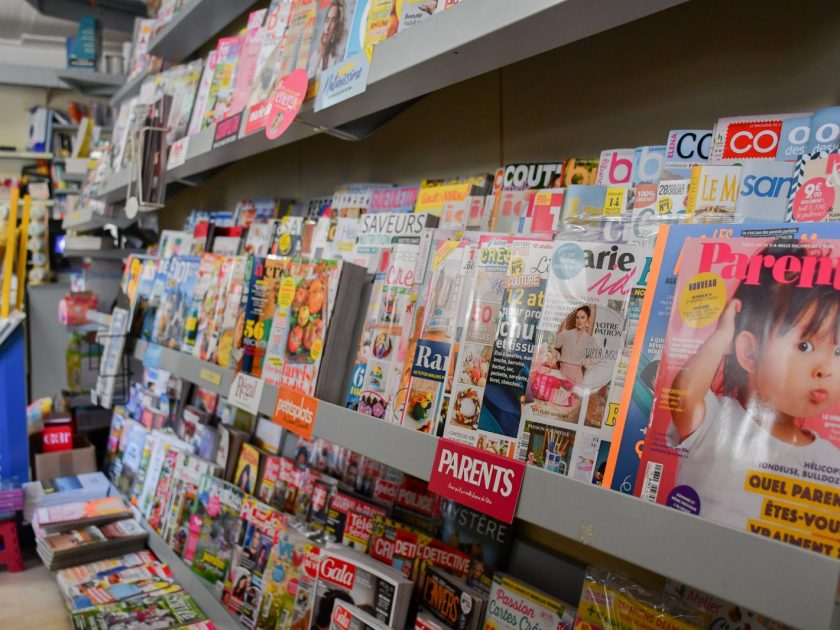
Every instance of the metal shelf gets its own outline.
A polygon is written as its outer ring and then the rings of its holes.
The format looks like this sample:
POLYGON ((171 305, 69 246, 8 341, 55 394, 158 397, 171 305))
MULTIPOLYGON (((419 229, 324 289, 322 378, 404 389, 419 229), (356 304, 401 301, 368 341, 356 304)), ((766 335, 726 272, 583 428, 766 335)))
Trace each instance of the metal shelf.
POLYGON ((0 160, 17 160, 21 161, 44 160, 52 160, 54 156, 53 153, 47 152, 19 151, 4 151, 0 150, 0 160))
POLYGON ((82 232, 100 228, 108 224, 113 224, 120 228, 124 228, 134 223, 136 219, 128 219, 122 210, 118 211, 116 215, 112 217, 100 214, 93 211, 91 207, 87 207, 75 210, 67 214, 62 223, 63 230, 72 230, 78 232, 82 232))
POLYGON ((257 0, 192 0, 177 13, 150 42, 149 53, 171 62, 180 62, 200 48, 236 18, 255 4, 257 0))
POLYGON ((57 77, 72 88, 83 94, 97 96, 111 96, 121 87, 125 84, 126 79, 125 75, 108 74, 99 72, 80 70, 73 70, 69 69, 56 71, 57 77))
MULTIPOLYGON (((448 86, 680 4, 685 0, 547 0, 469 0, 422 22, 375 46, 366 92, 317 113, 312 111, 312 103, 306 104, 290 128, 277 140, 269 141, 261 131, 238 139, 216 150, 212 149, 213 127, 191 137, 185 163, 168 172, 169 181, 183 180, 242 159, 309 137, 322 131, 348 137, 341 127, 448 86)), ((110 181, 121 177, 119 172, 109 179, 102 192, 109 202, 119 201, 125 193, 124 182, 110 181)), ((203 0, 200 4, 210 4, 212 0, 203 0)))
POLYGON ((134 76, 127 79, 124 83, 111 97, 109 104, 113 107, 118 107, 123 101, 139 94, 142 84, 150 74, 148 70, 143 70, 134 76))
POLYGON ((234 616, 221 604, 219 596, 213 591, 213 586, 194 573, 186 564, 163 540, 143 518, 138 515, 136 519, 148 533, 147 545, 158 558, 169 566, 177 582, 190 594, 204 614, 220 629, 238 628, 242 627, 234 616))
MULTIPOLYGON (((799 628, 840 628, 840 610, 835 606, 840 575, 839 561, 670 509, 528 466, 516 517, 631 563, 685 583, 799 628)), ((437 445, 438 438, 382 421, 321 401, 314 426, 314 434, 417 477, 428 480, 437 445)), ((186 354, 164 348, 161 353, 160 367, 226 397, 235 372, 198 360, 186 354), (206 378, 208 371, 222 376, 219 386, 206 378)), ((271 417, 278 392, 276 387, 265 385, 259 411, 271 417)), ((137 341, 133 356, 142 362, 147 342, 137 341)))
POLYGON ((122 249, 116 249, 94 250, 65 250, 63 254, 64 258, 88 258, 104 260, 123 260, 130 255, 135 254, 144 254, 146 250, 122 249))

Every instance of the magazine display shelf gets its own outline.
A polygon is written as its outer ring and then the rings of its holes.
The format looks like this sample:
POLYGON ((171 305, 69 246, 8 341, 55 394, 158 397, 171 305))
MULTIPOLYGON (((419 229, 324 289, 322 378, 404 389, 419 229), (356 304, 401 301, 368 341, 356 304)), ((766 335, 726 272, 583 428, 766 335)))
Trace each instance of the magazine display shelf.
MULTIPOLYGON (((269 142, 262 130, 213 150, 212 145, 214 126, 190 138, 185 163, 167 172, 169 181, 181 180, 302 139, 321 131, 349 137, 340 127, 429 93, 680 4, 685 0, 548 0, 482 0, 462 3, 376 45, 371 63, 365 92, 319 112, 313 112, 312 102, 306 104, 290 128, 278 139, 269 142)), ((111 175, 99 191, 99 196, 112 204, 124 198, 128 178, 124 171, 111 175)))
POLYGON ((0 151, 0 160, 18 160, 22 161, 43 160, 52 160, 54 156, 52 153, 46 152, 20 151, 0 151))
POLYGON ((220 597, 211 584, 195 574, 189 566, 174 552, 142 517, 135 514, 136 519, 148 533, 147 545, 158 558, 169 566, 176 580, 181 586, 196 602, 204 614, 220 629, 230 629, 243 627, 234 616, 230 614, 220 601, 220 597))
POLYGON ((121 102, 138 94, 143 83, 149 74, 148 70, 143 70, 133 77, 127 80, 111 97, 109 104, 113 107, 118 107, 121 102))
POLYGON ((92 96, 111 96, 126 83, 126 79, 125 75, 110 74, 105 73, 80 70, 68 70, 57 70, 57 77, 62 81, 80 93, 92 96))
POLYGON ((62 253, 65 258, 88 258, 104 260, 123 260, 128 256, 134 254, 145 254, 146 250, 123 249, 116 248, 97 250, 92 249, 76 250, 66 250, 62 253))
POLYGON ((149 45, 149 53, 170 62, 180 62, 197 50, 231 22, 255 4, 257 0, 191 0, 154 36, 149 45))
MULTIPOLYGON (((516 513, 516 517, 613 556, 763 613, 783 623, 811 629, 840 628, 840 608, 836 604, 840 570, 839 561, 667 508, 528 466, 516 513), (802 589, 803 579, 807 580, 808 589, 802 589), (801 594, 791 599, 790 592, 801 594)), ((428 481, 439 438, 410 430, 325 402, 319 404, 313 434, 417 477, 428 481)), ((163 347, 159 367, 217 393, 227 395, 235 372, 163 347)), ((278 390, 273 386, 265 385, 259 411, 271 417, 278 390)), ((148 343, 137 340, 133 356, 142 362, 148 343)))

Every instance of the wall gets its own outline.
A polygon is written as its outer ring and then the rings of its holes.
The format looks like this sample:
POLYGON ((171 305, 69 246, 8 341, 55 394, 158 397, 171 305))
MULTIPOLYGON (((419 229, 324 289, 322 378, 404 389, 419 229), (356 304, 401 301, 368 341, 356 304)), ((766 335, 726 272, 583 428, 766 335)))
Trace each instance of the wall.
POLYGON ((330 193, 337 184, 350 181, 415 182, 423 178, 492 170, 503 163, 595 156, 604 148, 662 143, 671 128, 710 128, 719 116, 808 110, 840 102, 840 84, 835 80, 840 61, 840 43, 835 36, 840 26, 840 13, 833 2, 811 0, 797 4, 709 0, 688 3, 431 94, 362 141, 352 143, 322 135, 238 162, 201 185, 174 196, 161 216, 163 226, 179 228, 191 208, 231 208, 243 197, 304 197, 330 193))

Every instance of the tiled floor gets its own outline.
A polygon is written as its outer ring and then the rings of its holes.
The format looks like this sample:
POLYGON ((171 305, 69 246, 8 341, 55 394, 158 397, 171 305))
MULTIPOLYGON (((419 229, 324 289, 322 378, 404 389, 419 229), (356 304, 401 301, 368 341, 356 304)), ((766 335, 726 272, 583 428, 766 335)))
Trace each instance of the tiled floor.
POLYGON ((25 568, 24 572, 10 573, 4 567, 0 568, 0 629, 5 630, 27 629, 48 630, 68 630, 72 627, 58 588, 53 577, 36 556, 25 559, 25 568))

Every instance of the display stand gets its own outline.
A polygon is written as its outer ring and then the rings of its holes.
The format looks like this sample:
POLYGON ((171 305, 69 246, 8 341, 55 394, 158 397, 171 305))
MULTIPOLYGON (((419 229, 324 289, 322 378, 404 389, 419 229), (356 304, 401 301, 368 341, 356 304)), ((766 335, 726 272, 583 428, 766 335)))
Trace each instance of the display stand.
POLYGON ((23 313, 15 310, 7 320, 0 320, 0 479, 16 478, 20 483, 29 481, 28 438, 26 416, 25 347, 23 323, 25 317, 23 313))

